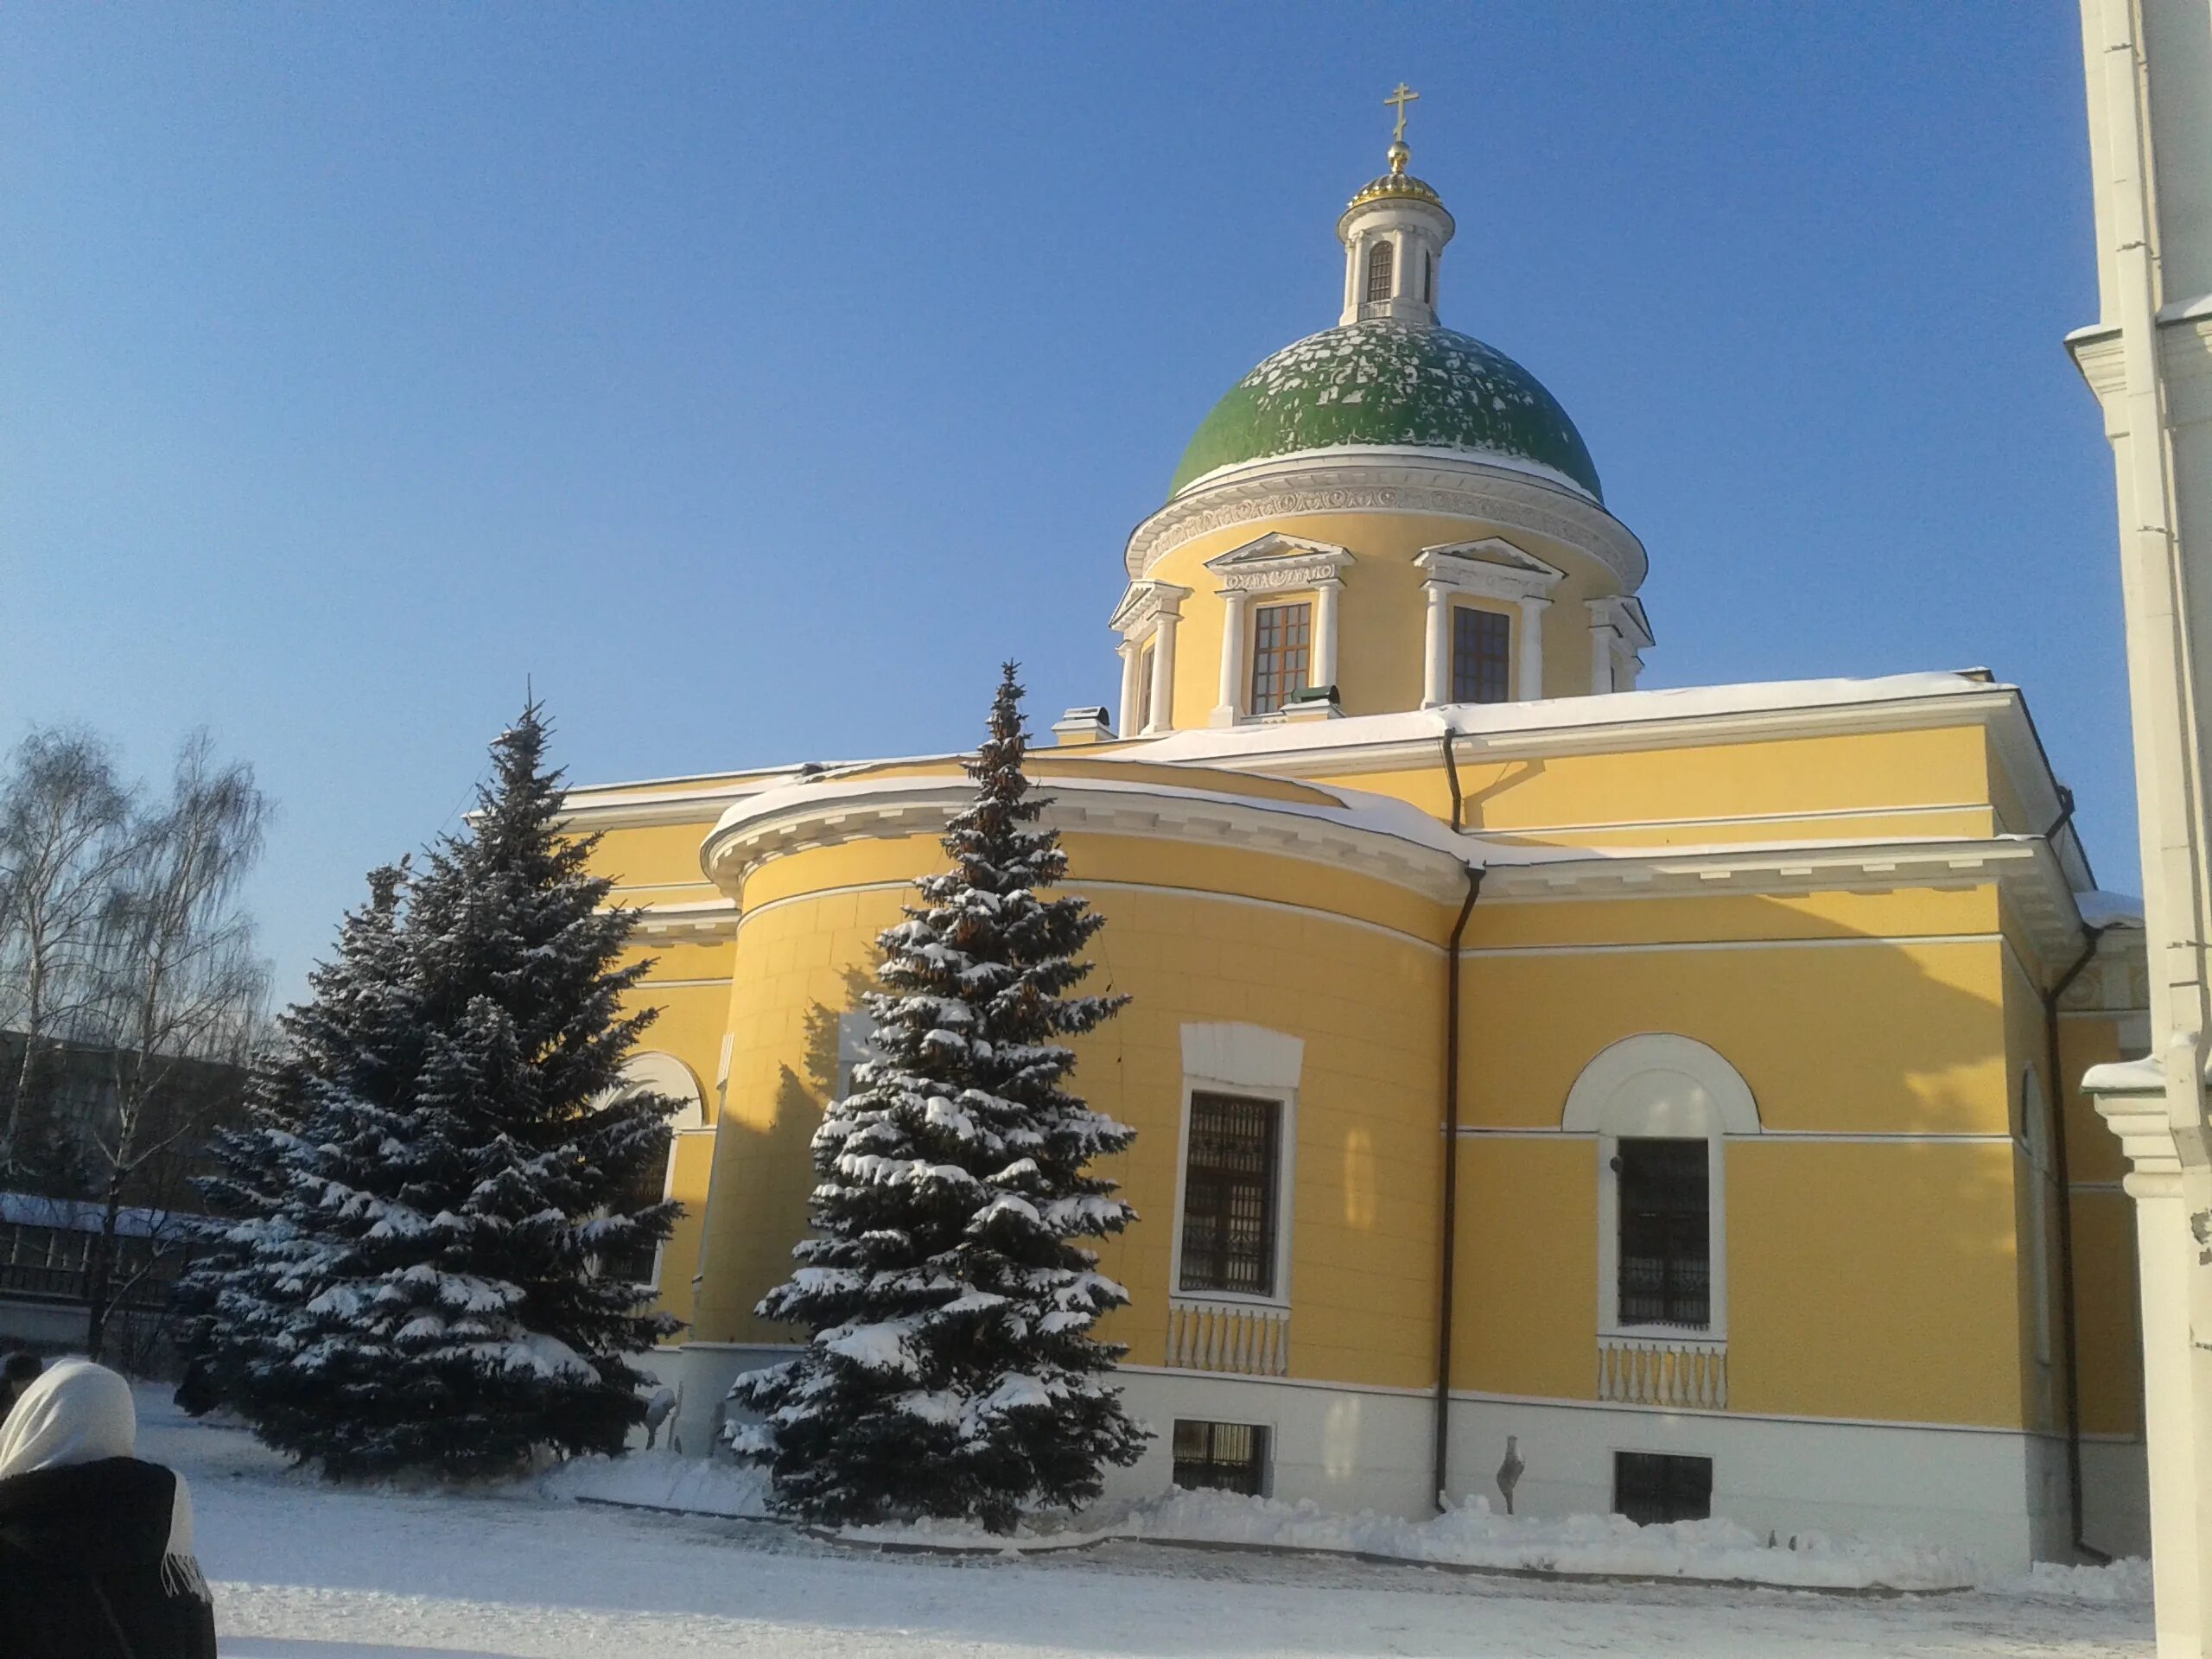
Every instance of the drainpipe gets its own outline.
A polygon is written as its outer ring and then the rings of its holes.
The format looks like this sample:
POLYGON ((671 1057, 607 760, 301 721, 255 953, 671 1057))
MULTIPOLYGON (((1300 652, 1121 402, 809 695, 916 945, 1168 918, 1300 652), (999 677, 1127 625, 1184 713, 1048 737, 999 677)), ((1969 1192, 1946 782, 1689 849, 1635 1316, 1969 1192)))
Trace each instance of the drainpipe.
MULTIPOLYGON (((1446 946, 1443 1171, 1437 1372, 1435 1383, 1433 1491, 1439 1512, 1446 1507, 1449 1446, 1450 1376, 1453 1318, 1460 1051, 1461 942, 1485 873, 1483 867, 1467 865, 1465 894, 1446 946)), ((1451 824, 1456 834, 1462 827, 1464 801, 1454 753, 1454 734, 1447 725, 1442 739, 1442 754, 1452 803, 1451 824)))
MULTIPOLYGON (((2101 1565, 2112 1558, 2085 1542, 2077 1319, 2077 1287, 2073 1240, 2071 1184, 2064 1110, 2067 1086, 2062 1073, 2058 1004, 2066 992, 2095 957, 2103 929, 2087 928, 2082 951, 2042 997, 2047 1043, 2046 1128, 2052 1150, 2054 1179, 2059 1190, 2057 1240, 2063 1326, 2063 1401, 2067 1433, 2066 1445, 2071 1548, 2101 1565)), ((2073 791, 2060 785, 2061 813, 2042 838, 2057 857, 2058 839, 2069 826, 2076 805, 2073 791)))

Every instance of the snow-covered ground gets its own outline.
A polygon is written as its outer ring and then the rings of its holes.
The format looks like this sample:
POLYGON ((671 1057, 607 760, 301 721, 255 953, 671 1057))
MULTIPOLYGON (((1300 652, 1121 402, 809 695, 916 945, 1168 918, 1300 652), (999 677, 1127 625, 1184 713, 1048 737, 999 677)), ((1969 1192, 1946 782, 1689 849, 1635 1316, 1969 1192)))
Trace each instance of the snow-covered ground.
POLYGON ((1945 1595, 1872 1599, 1709 1586, 1548 1584, 1308 1555, 1281 1556, 1113 1540, 1076 1553, 1013 1558, 882 1556, 821 1543, 760 1521, 658 1514, 569 1502, 563 1492, 594 1488, 648 1501, 683 1470, 645 1465, 594 1477, 569 1474, 483 1497, 334 1488, 293 1472, 239 1432, 181 1421, 158 1391, 141 1390, 142 1451, 188 1473, 199 1506, 200 1556, 217 1592, 224 1654, 237 1659, 643 1659, 659 1655, 767 1655, 816 1659, 1209 1655, 1699 1656, 1699 1659, 1933 1659, 1936 1656, 2037 1654, 2078 1659, 2147 1659, 2152 1649, 2140 1573, 2042 1573, 2035 1583, 1945 1595))

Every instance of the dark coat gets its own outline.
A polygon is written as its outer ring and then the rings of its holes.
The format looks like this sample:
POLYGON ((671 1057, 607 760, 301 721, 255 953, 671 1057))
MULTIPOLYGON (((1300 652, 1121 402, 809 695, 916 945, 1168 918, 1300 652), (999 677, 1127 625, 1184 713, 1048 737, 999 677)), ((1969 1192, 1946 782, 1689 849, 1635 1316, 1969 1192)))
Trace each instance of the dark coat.
POLYGON ((0 1480, 0 1653, 7 1659, 213 1659, 217 1652, 212 1605, 200 1592, 164 1588, 163 1565, 177 1477, 162 1466, 133 1459, 112 1459, 62 1468, 39 1470, 0 1480))

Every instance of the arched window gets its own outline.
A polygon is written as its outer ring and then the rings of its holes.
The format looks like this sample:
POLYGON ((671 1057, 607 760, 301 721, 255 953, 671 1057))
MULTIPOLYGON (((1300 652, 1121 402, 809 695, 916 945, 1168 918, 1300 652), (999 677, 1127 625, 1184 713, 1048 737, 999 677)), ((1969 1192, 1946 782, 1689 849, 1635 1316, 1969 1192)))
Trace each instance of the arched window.
POLYGON ((1433 251, 1424 253, 1423 302, 1433 304, 1433 296, 1435 257, 1433 251))
MULTIPOLYGON (((626 1065, 622 1092, 649 1090, 677 1103, 677 1109, 668 1120, 672 1135, 666 1157, 635 1171, 621 1200, 625 1214, 660 1203, 671 1195, 679 1137, 685 1133, 708 1128, 702 1092, 696 1074, 679 1058, 664 1052, 647 1050, 633 1055, 626 1065)), ((605 1277, 627 1281, 658 1290, 663 1247, 655 1243, 608 1253, 599 1262, 600 1272, 605 1277)))
POLYGON ((1594 1057, 1574 1083, 1562 1115, 1562 1128, 1596 1135, 1599 1184, 1599 1329, 1604 1335, 1670 1332, 1714 1340, 1725 1338, 1727 1325, 1724 1137, 1760 1132, 1758 1106, 1740 1074, 1716 1051, 1695 1040, 1673 1034, 1645 1034, 1618 1041, 1594 1057))
MULTIPOLYGON (((2046 1370, 2052 1362, 2052 1241, 2054 1206, 2063 1197, 2057 1192, 2048 1110, 2038 1075, 2031 1069, 2024 1075, 2021 1091, 2023 1141, 2027 1164, 2026 1226, 2034 1358, 2046 1370)), ((2043 1386, 2050 1387, 2047 1374, 2043 1386)))
POLYGON ((1393 297, 1395 270, 1395 251, 1393 245, 1386 240, 1378 240, 1370 247, 1367 264, 1367 300, 1371 302, 1389 300, 1393 297))

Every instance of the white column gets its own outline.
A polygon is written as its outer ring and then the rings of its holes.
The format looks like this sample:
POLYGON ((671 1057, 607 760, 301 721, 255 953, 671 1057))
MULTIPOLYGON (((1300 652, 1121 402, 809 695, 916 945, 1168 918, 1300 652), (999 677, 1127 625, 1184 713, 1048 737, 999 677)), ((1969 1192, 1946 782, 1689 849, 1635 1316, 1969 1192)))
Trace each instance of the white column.
POLYGON ((1316 581, 1315 638, 1312 662, 1311 684, 1317 687, 1333 686, 1338 681, 1339 596, 1344 586, 1341 578, 1328 576, 1316 581))
POLYGON ((1117 734, 1124 738, 1135 736, 1140 696, 1139 666, 1141 651, 1135 641, 1125 639, 1116 647, 1121 667, 1117 734))
POLYGON ((1154 639, 1150 705, 1151 718, 1146 728, 1148 734, 1173 730, 1173 696, 1174 675, 1175 641, 1180 616, 1163 610, 1159 618, 1154 639))
POLYGON ((1618 632, 1602 601, 1588 601, 1590 615, 1592 688, 1592 694, 1605 694, 1615 690, 1613 672, 1615 645, 1618 639, 1618 632))
POLYGON ((1541 596, 1524 595, 1516 600, 1520 620, 1520 649, 1517 697, 1523 701, 1539 700, 1543 697, 1542 616, 1550 601, 1541 596))
POLYGON ((1220 659, 1219 700, 1210 718, 1214 727, 1229 727, 1236 724, 1243 699, 1246 673, 1246 637, 1251 594, 1248 588, 1230 588, 1224 592, 1224 628, 1220 659))
POLYGON ((2202 1495, 2212 1480, 2212 1451, 2194 1400, 2191 1288, 2197 1249, 2190 1233, 2184 1171, 2168 1120, 2163 1080, 2147 1061, 2093 1068, 2082 1084, 2131 1162, 2122 1186, 2134 1201, 2144 1352, 2144 1409, 2148 1446, 2154 1612, 2158 1659, 2196 1659, 2209 1649, 2202 1573, 2206 1553, 2202 1495))
POLYGON ((1423 708, 1441 706, 1449 701, 1451 670, 1450 603, 1451 588, 1446 583, 1432 578, 1423 583, 1427 601, 1425 639, 1423 708))

